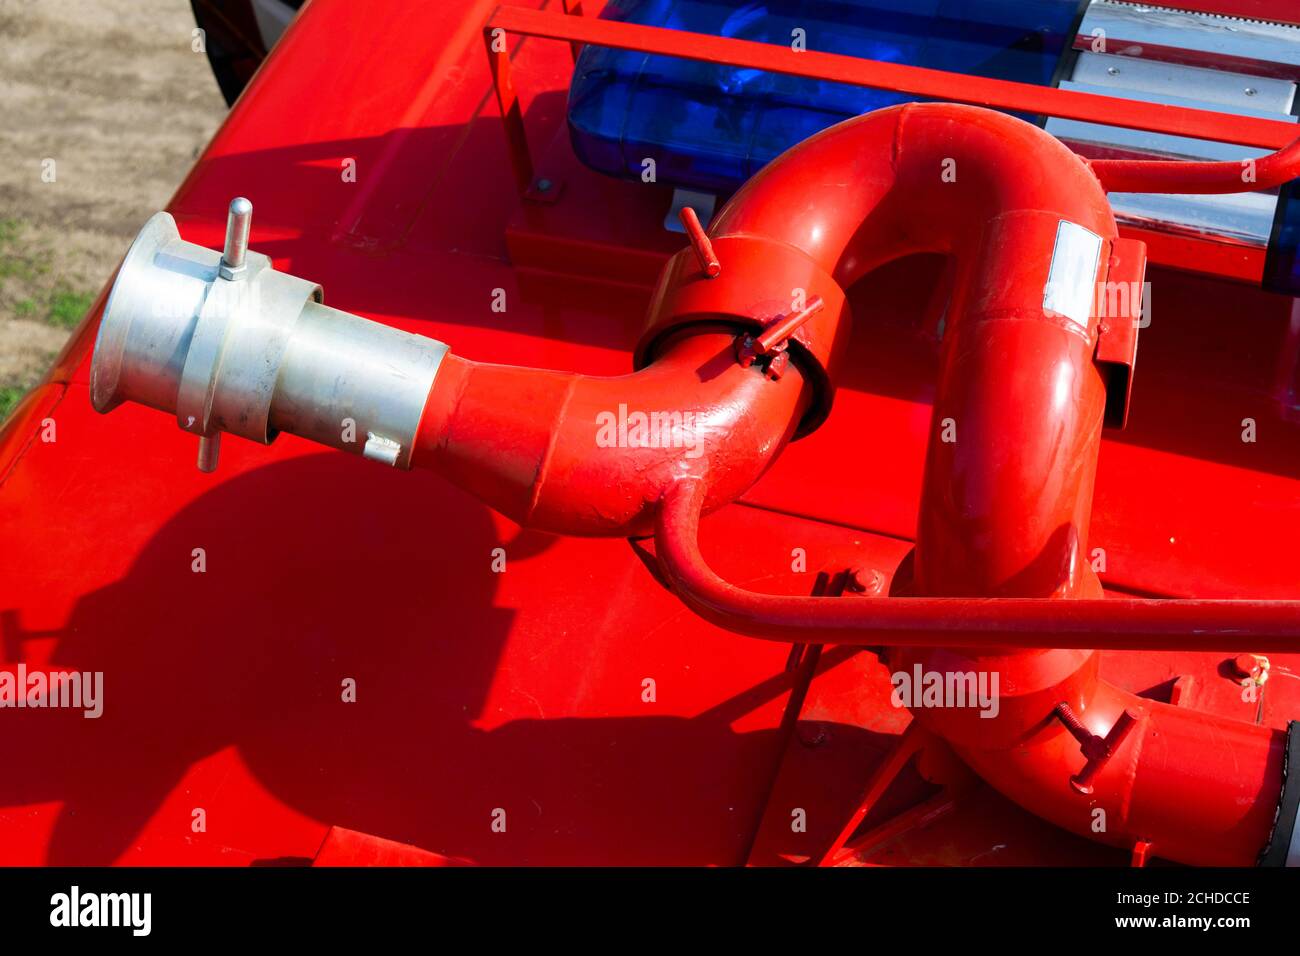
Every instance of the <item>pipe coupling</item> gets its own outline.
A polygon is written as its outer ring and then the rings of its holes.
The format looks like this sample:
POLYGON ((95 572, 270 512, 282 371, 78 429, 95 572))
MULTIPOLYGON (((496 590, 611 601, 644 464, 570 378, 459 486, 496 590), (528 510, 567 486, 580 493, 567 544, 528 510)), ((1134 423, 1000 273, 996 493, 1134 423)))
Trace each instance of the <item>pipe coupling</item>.
POLYGON ((669 337, 686 326, 728 324, 739 332, 756 336, 799 313, 820 298, 822 305, 789 336, 790 355, 813 387, 813 400, 795 432, 795 439, 811 433, 828 417, 833 400, 835 376, 847 347, 851 313, 841 285, 804 252, 788 244, 753 235, 731 235, 712 238, 711 247, 723 267, 715 277, 701 271, 694 248, 686 248, 669 260, 651 303, 647 325, 634 351, 634 368, 641 369, 652 363, 669 337))
POLYGON ((323 305, 320 285, 273 269, 269 257, 239 247, 237 267, 231 268, 231 256, 181 239, 172 216, 160 211, 140 231, 120 269, 101 320, 91 371, 91 398, 96 411, 107 412, 128 399, 176 415, 179 427, 209 440, 224 431, 268 445, 282 431, 406 469, 423 410, 447 345, 323 305))

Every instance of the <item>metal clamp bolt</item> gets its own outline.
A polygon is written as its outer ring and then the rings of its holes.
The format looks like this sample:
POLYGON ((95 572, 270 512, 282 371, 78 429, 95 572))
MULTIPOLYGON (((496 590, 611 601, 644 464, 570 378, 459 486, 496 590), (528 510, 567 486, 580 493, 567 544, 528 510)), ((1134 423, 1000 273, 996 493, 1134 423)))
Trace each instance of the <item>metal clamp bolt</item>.
POLYGON ((1087 761, 1083 769, 1069 780, 1078 793, 1089 794, 1093 792, 1092 779, 1112 756, 1138 721, 1138 717, 1127 710, 1123 711, 1110 730, 1104 737, 1091 733, 1067 703, 1062 702, 1057 705, 1053 713, 1080 744, 1081 750, 1087 761))
MULTIPOLYGON (((245 197, 235 197, 229 205, 226 231, 222 256, 218 268, 219 278, 229 281, 240 281, 247 275, 248 269, 246 261, 251 227, 252 203, 245 197)), ((220 451, 220 431, 200 434, 196 465, 199 471, 206 473, 214 472, 218 466, 220 451)))
POLYGON ((704 274, 709 279, 717 278, 721 272, 721 263, 714 251, 711 243, 702 226, 694 209, 689 206, 683 206, 679 215, 704 274))
POLYGON ((251 227, 252 203, 244 197, 237 197, 230 202, 222 257, 219 268, 219 275, 226 280, 236 281, 242 278, 246 272, 246 258, 251 227))
POLYGON ((748 368, 760 358, 769 358, 764 374, 773 381, 781 379, 789 363, 787 347, 790 337, 805 323, 824 308, 822 296, 814 295, 804 308, 776 318, 765 326, 762 332, 755 336, 747 334, 741 336, 736 343, 737 361, 743 368, 748 368))

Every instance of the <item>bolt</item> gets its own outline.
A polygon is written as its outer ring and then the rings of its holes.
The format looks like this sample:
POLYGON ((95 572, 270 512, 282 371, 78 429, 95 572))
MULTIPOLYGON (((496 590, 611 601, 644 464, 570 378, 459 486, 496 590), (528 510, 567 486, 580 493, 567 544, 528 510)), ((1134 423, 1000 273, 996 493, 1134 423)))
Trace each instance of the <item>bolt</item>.
POLYGON ((881 593, 884 589, 886 581, 885 576, 878 570, 860 567, 851 569, 848 574, 847 589, 855 593, 875 595, 881 593))
POLYGON ((1109 759, 1138 721, 1138 717, 1127 710, 1123 710, 1105 737, 1092 734, 1067 703, 1061 702, 1054 708, 1054 713, 1074 738, 1080 743, 1081 751, 1086 760, 1085 766, 1075 775, 1070 778, 1070 785, 1081 794, 1091 794, 1094 789, 1090 781, 1109 759))
POLYGON ((210 435, 200 436, 197 459, 197 467, 199 471, 206 473, 214 472, 217 467, 219 457, 220 439, 221 435, 218 431, 210 435))
POLYGON ((702 271, 707 278, 714 279, 720 275, 722 266, 702 225, 695 210, 689 206, 683 206, 679 212, 679 218, 686 232, 702 271))
POLYGON ((766 377, 771 380, 776 381, 782 377, 789 362, 788 354, 784 350, 774 353, 765 371, 766 377))
POLYGON ((537 180, 536 189, 541 192, 548 192, 553 188, 553 184, 551 180, 544 178, 537 180))
POLYGON ((1244 91, 1246 96, 1254 96, 1257 94, 1257 90, 1252 87, 1247 87, 1244 91))
POLYGON ((219 267, 219 274, 225 279, 236 280, 242 277, 246 271, 245 262, 251 226, 252 203, 244 197, 237 197, 229 204, 227 227, 222 257, 219 267))
POLYGON ((821 295, 815 295, 804 308, 775 320, 767 326, 755 341, 757 349, 761 354, 767 354, 784 347, 787 341, 804 323, 823 310, 825 304, 821 295))
POLYGON ((1241 653, 1233 660, 1233 667, 1240 677, 1253 679, 1256 684, 1263 684, 1267 678, 1270 663, 1267 657, 1252 653, 1241 653))
POLYGON ((1062 702, 1057 705, 1055 712, 1057 716, 1072 735, 1082 743, 1090 741, 1094 735, 1084 725, 1067 703, 1062 702))
POLYGON ((736 339, 736 353, 738 364, 743 368, 748 368, 752 366, 757 358, 757 352, 755 348, 754 341, 752 337, 748 335, 742 335, 736 339))

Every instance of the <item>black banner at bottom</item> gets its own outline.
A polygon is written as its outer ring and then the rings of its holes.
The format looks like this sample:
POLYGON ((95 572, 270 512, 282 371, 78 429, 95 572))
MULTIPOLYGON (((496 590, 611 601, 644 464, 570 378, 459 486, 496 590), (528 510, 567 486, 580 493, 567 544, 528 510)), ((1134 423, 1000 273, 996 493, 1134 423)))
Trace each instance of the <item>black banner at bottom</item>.
POLYGON ((76 935, 83 942, 152 938, 173 942, 338 940, 354 935, 459 932, 497 942, 514 932, 532 941, 574 939, 597 918, 604 927, 624 925, 630 935, 679 931, 696 938, 713 926, 733 939, 751 929, 757 937, 791 921, 817 931, 886 933, 895 928, 915 939, 981 942, 979 936, 1051 923, 1074 939, 1196 933, 1223 943, 1259 932, 1274 934, 1290 930, 1299 880, 1288 870, 1201 870, 1155 867, 1137 870, 993 869, 840 869, 834 870, 650 869, 308 869, 304 868, 202 869, 0 869, 0 921, 6 940, 76 935))

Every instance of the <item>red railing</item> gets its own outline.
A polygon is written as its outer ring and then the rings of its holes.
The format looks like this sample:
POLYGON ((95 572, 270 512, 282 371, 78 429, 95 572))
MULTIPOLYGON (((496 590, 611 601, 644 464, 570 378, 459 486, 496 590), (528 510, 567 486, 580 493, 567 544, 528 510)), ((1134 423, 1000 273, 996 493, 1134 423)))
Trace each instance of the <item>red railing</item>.
POLYGON ((1296 139, 1297 125, 1285 122, 1053 88, 817 51, 797 51, 791 47, 581 16, 581 0, 565 0, 566 14, 503 6, 496 9, 484 26, 484 36, 516 178, 524 195, 531 193, 534 174, 521 112, 512 79, 507 37, 513 35, 568 42, 576 54, 587 44, 894 91, 960 103, 1259 148, 1278 150, 1296 139))

